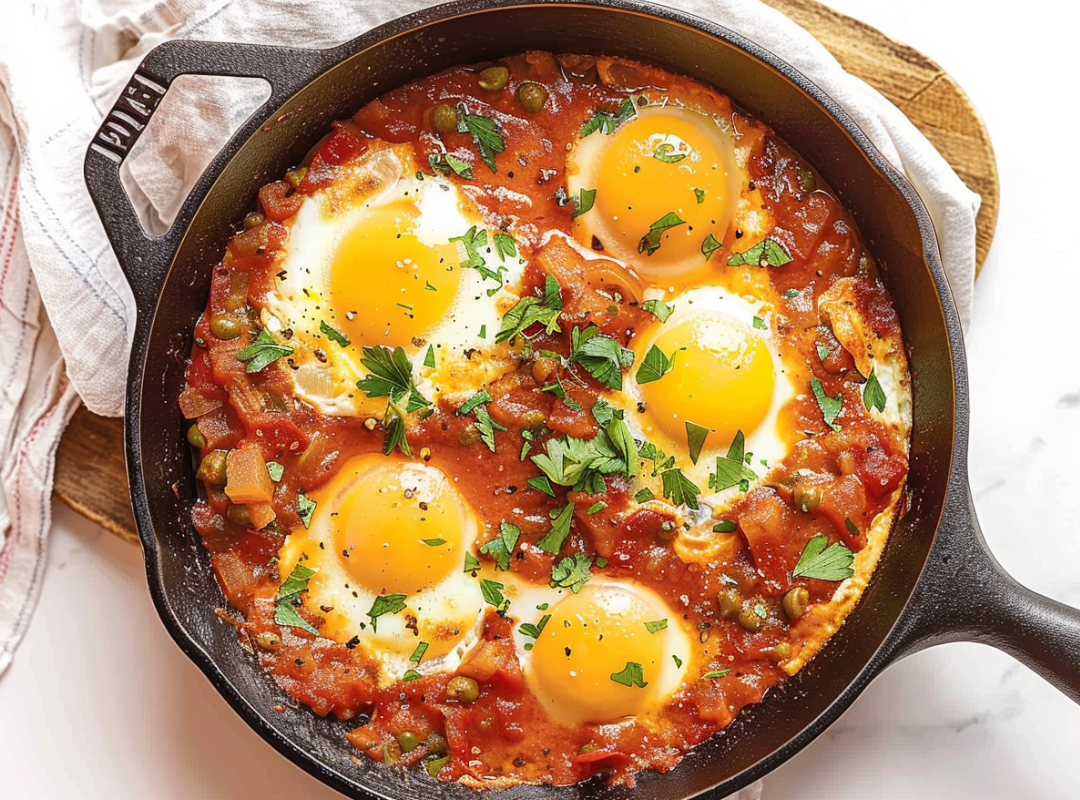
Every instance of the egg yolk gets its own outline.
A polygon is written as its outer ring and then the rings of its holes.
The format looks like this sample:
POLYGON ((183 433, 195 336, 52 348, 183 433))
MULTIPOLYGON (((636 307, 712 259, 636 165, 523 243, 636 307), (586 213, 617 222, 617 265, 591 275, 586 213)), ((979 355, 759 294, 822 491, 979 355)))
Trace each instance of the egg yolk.
POLYGON ((359 222, 344 234, 334 254, 328 278, 330 299, 342 331, 357 345, 408 347, 414 337, 421 337, 445 316, 455 297, 459 283, 458 252, 456 243, 434 244, 422 242, 417 229, 419 213, 412 201, 400 201, 366 210, 359 222))
POLYGON ((731 193, 722 132, 708 116, 683 109, 645 109, 618 129, 607 144, 596 173, 595 212, 604 235, 602 244, 623 260, 631 262, 647 278, 662 280, 706 265, 701 244, 711 232, 717 240, 723 240, 731 211, 731 193), (657 230, 662 221, 673 222, 672 212, 680 222, 657 230))
POLYGON ((464 556, 466 505, 445 474, 429 466, 376 456, 359 457, 359 469, 352 470, 353 477, 329 518, 333 547, 343 569, 361 587, 374 595, 397 593, 412 595, 443 580, 452 570, 459 569, 464 556), (363 461, 378 459, 374 464, 363 461))
POLYGON ((536 695, 552 717, 571 723, 589 722, 604 723, 641 713, 661 699, 661 674, 671 660, 666 631, 651 634, 644 624, 667 618, 661 601, 649 599, 642 590, 631 584, 601 584, 589 583, 577 594, 568 595, 552 607, 551 616, 531 650, 530 678, 536 695))
POLYGON ((740 429, 747 437, 761 424, 770 409, 775 385, 775 370, 773 358, 764 340, 745 324, 723 314, 714 313, 695 316, 663 330, 654 343, 667 356, 674 356, 674 367, 659 380, 641 385, 648 418, 672 439, 684 440, 687 420, 709 428, 720 442, 730 442, 740 429))

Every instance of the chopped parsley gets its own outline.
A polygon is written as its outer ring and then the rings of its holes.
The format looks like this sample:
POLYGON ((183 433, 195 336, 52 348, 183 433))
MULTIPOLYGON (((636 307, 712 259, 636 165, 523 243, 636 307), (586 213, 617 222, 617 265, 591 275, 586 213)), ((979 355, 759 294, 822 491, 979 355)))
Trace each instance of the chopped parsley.
POLYGON ((470 552, 466 552, 464 560, 464 567, 463 572, 469 573, 474 572, 480 568, 480 561, 470 552))
POLYGON ((676 655, 672 653, 672 657, 677 668, 681 668, 684 662, 676 655))
POLYGON ((447 540, 440 538, 430 538, 426 539, 421 540, 423 544, 434 547, 438 547, 443 545, 447 543, 447 540))
POLYGON ((495 156, 505 150, 505 143, 500 131, 498 123, 493 119, 477 114, 468 113, 463 104, 458 107, 458 132, 470 134, 477 148, 479 157, 489 168, 493 173, 497 172, 495 164, 495 156))
POLYGON ((645 688, 649 683, 644 680, 642 664, 628 661, 623 670, 611 674, 610 678, 612 681, 628 687, 632 687, 645 688))
POLYGON ((551 497, 555 497, 555 492, 551 485, 550 481, 546 475, 540 475, 527 479, 526 483, 529 487, 546 494, 551 497))
POLYGON ((634 364, 635 354, 633 350, 623 347, 612 338, 604 334, 593 324, 582 330, 575 326, 571 333, 571 346, 570 363, 580 365, 602 384, 614 390, 622 390, 622 372, 624 368, 629 368, 634 364))
POLYGON ((649 231, 640 239, 637 251, 651 257, 661 246, 661 237, 671 228, 687 223, 674 212, 669 212, 650 225, 649 231))
POLYGON ((716 239, 714 235, 710 232, 702 242, 701 251, 706 260, 708 261, 716 250, 720 249, 722 246, 721 242, 716 239))
POLYGON ((340 331, 328 324, 325 320, 320 320, 320 332, 342 347, 347 347, 351 344, 351 340, 344 334, 340 331))
POLYGON ((409 658, 409 661, 418 664, 421 662, 429 646, 427 642, 420 641, 417 645, 413 652, 409 658))
POLYGON ((680 162, 686 158, 686 154, 682 153, 675 153, 675 147, 671 144, 666 142, 659 145, 653 153, 652 157, 662 162, 671 164, 680 162))
POLYGON ((581 188, 579 191, 579 197, 573 199, 574 209, 571 216, 575 218, 584 214, 593 208, 596 194, 596 189, 587 189, 581 188))
POLYGON ((701 489, 694 483, 679 468, 671 468, 661 473, 663 496, 677 506, 684 505, 691 509, 698 509, 697 496, 701 493, 701 489))
POLYGON ((639 490, 635 495, 635 501, 640 504, 653 500, 655 496, 651 489, 646 487, 639 490))
POLYGON ((397 347, 393 349, 383 346, 372 347, 364 345, 361 363, 370 373, 357 383, 357 388, 361 389, 371 398, 387 397, 393 406, 398 406, 406 400, 406 412, 411 413, 425 407, 430 406, 430 402, 420 394, 412 377, 412 366, 403 348, 397 347))
POLYGON ((650 634, 654 634, 667 628, 668 626, 668 619, 662 619, 655 621, 648 621, 644 622, 644 626, 650 634))
POLYGON ((587 515, 592 515, 601 511, 608 507, 608 503, 602 500, 593 504, 586 512, 587 515))
POLYGON ((506 427, 494 421, 487 410, 486 406, 481 405, 475 409, 474 415, 476 420, 475 425, 480 435, 481 439, 491 452, 496 452, 496 447, 494 435, 495 431, 507 431, 506 427))
POLYGON ((572 487, 576 491, 586 491, 591 494, 600 494, 606 490, 604 476, 622 473, 628 480, 637 474, 638 461, 636 444, 624 421, 613 416, 594 438, 588 440, 570 436, 548 439, 545 445, 545 452, 531 457, 532 461, 553 484, 572 487))
POLYGON ((560 589, 569 589, 575 594, 579 593, 581 589, 591 577, 592 560, 585 553, 577 552, 561 559, 552 566, 550 587, 560 589))
POLYGON ((504 521, 500 525, 500 532, 498 536, 480 547, 480 552, 491 557, 496 563, 496 570, 509 571, 511 557, 520 537, 520 530, 518 526, 504 521))
POLYGON ((481 579, 481 591, 484 601, 495 608, 500 616, 504 616, 509 607, 510 602, 502 593, 505 587, 502 583, 488 579, 481 579))
POLYGON ((737 531, 737 524, 734 520, 726 519, 719 522, 713 526, 713 532, 722 533, 731 533, 737 531))
POLYGON ((517 257, 517 250, 515 240, 509 235, 505 233, 499 232, 494 234, 493 239, 496 253, 500 259, 504 261, 508 258, 513 258, 517 257))
POLYGON ((743 432, 738 430, 725 456, 718 456, 716 460, 716 473, 709 475, 709 488, 718 492, 738 485, 741 491, 746 491, 751 481, 756 480, 758 476, 744 464, 745 454, 745 438, 743 432))
POLYGON ((282 479, 284 472, 284 465, 274 461, 266 462, 267 471, 273 481, 278 483, 282 479))
POLYGON ((283 583, 279 586, 276 598, 275 615, 275 622, 280 625, 300 628, 310 633, 317 635, 318 631, 301 616, 294 603, 302 592, 307 591, 310 578, 315 575, 317 571, 298 563, 283 583))
MULTIPOLYGON (((551 618, 551 614, 544 614, 537 623, 522 623, 517 630, 524 636, 533 639, 538 639, 551 618)), ((524 644, 525 650, 530 650, 534 647, 532 642, 524 644)))
POLYGON ((642 443, 637 453, 641 459, 652 462, 652 468, 651 475, 654 476, 665 470, 670 469, 675 465, 675 456, 670 456, 650 442, 647 441, 642 443))
POLYGON ((811 389, 821 411, 824 422, 837 432, 842 428, 834 422, 843 407, 842 393, 838 393, 835 397, 829 397, 825 392, 821 382, 815 377, 811 377, 811 389))
POLYGON ((856 524, 849 518, 845 518, 845 526, 848 532, 854 537, 858 537, 861 535, 859 530, 856 524))
POLYGON ((472 179, 473 175, 470 163, 450 153, 433 153, 427 157, 432 170, 448 174, 452 171, 456 175, 465 179, 472 179))
POLYGON ((297 505, 298 515, 305 528, 309 528, 314 511, 317 507, 317 503, 306 496, 302 493, 298 493, 297 498, 297 505))
POLYGON ((824 533, 817 533, 809 540, 792 573, 792 578, 806 578, 833 581, 842 581, 854 575, 852 567, 855 554, 842 543, 838 542, 827 547, 828 538, 824 533))
POLYGON ((407 595, 399 593, 393 593, 394 594, 381 595, 375 598, 371 609, 367 614, 371 621, 372 631, 377 631, 377 621, 379 617, 388 614, 398 614, 407 607, 405 602, 407 595))
POLYGON ((423 363, 425 367, 431 368, 435 368, 436 364, 435 357, 435 353, 433 345, 429 345, 428 349, 425 355, 424 361, 423 363))
POLYGON ((831 353, 830 349, 826 346, 820 342, 815 344, 817 354, 821 362, 825 361, 831 353))
POLYGON ((876 375, 876 371, 872 370, 863 390, 863 401, 867 410, 875 409, 880 412, 884 412, 886 404, 886 397, 883 389, 876 375))
POLYGON ((763 318, 755 315, 753 318, 753 328, 761 330, 767 330, 766 324, 763 318))
POLYGON ((407 435, 405 421, 400 412, 391 406, 384 421, 385 431, 382 451, 384 455, 390 455, 396 447, 407 456, 411 456, 411 450, 407 440, 407 435))
POLYGON ((249 373, 259 372, 278 359, 291 355, 295 351, 290 347, 278 343, 266 329, 262 329, 252 343, 236 353, 236 358, 242 362, 246 362, 245 371, 249 373))
POLYGON ((423 676, 415 669, 408 669, 402 677, 403 681, 407 682, 419 679, 423 676))
POLYGON ((702 679, 719 679, 727 676, 732 671, 729 669, 723 669, 719 670, 713 670, 702 675, 702 679))
POLYGON ((642 309, 652 314, 656 317, 663 323, 667 321, 675 307, 657 299, 650 299, 642 302, 641 305, 642 309))
POLYGON ((499 331, 495 338, 496 343, 508 342, 512 344, 519 335, 525 336, 525 331, 535 324, 541 324, 548 334, 559 332, 558 317, 563 308, 560 286, 555 278, 549 275, 545 278, 545 287, 543 299, 533 296, 522 297, 504 316, 499 331))
POLYGON ((458 413, 463 416, 467 415, 472 412, 475 408, 485 403, 493 401, 491 396, 485 389, 478 392, 458 409, 458 413))
POLYGON ((575 504, 570 503, 559 511, 558 515, 553 520, 551 529, 542 539, 537 542, 537 547, 544 552, 555 555, 562 549, 569 535, 575 504))
POLYGON ((654 343, 645 356, 635 376, 636 382, 641 385, 659 380, 674 368, 675 355, 669 357, 654 343))
POLYGON ((769 238, 766 238, 744 252, 732 254, 726 263, 730 266, 746 266, 779 267, 789 263, 793 260, 791 255, 781 243, 769 238))
POLYGON ((634 102, 631 98, 626 98, 616 112, 604 111, 597 111, 580 127, 579 134, 582 139, 599 130, 605 136, 613 133, 621 123, 636 115, 637 111, 634 102))
POLYGON ((696 464, 700 455, 703 445, 711 429, 686 420, 685 425, 687 435, 688 451, 689 456, 693 464, 696 464))
POLYGON ((696 188, 693 189, 698 204, 704 203, 706 194, 704 190, 696 188))

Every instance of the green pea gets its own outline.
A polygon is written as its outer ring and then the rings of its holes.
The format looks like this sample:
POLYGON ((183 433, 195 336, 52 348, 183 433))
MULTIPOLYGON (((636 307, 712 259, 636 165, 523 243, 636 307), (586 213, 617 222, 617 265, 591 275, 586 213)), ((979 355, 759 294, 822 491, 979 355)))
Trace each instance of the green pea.
POLYGON ((470 704, 477 699, 479 692, 479 686, 476 680, 465 676, 455 676, 448 681, 446 689, 447 698, 466 705, 470 704))
POLYGON ((798 179, 799 181, 800 187, 803 191, 808 193, 813 191, 816 187, 816 179, 812 171, 804 168, 799 171, 798 179))
POLYGON ((518 99, 520 104, 525 111, 532 113, 540 111, 548 97, 548 92, 544 87, 536 83, 526 82, 521 85, 518 91, 518 99))
POLYGON ((262 631, 255 637, 256 643, 261 649, 269 651, 274 651, 281 647, 282 641, 279 635, 272 631, 262 631))
POLYGON ((493 66, 485 69, 479 73, 478 80, 480 87, 488 91, 497 91, 503 89, 507 84, 509 77, 509 70, 503 66, 493 66))
POLYGON ((821 485, 810 483, 803 481, 796 485, 793 493, 793 497, 796 508, 804 512, 813 512, 818 508, 821 502, 823 494, 823 489, 821 485))
POLYGON ((189 428, 186 435, 187 441, 191 446, 200 450, 206 446, 206 441, 205 437, 202 433, 197 424, 192 424, 189 428))
POLYGON ((791 654, 791 644, 787 641, 781 641, 772 648, 770 655, 773 660, 777 662, 781 662, 787 660, 791 654))
POLYGON ((214 485, 223 485, 227 483, 227 452, 223 450, 214 450, 204 456, 197 471, 197 478, 205 484, 214 485))
POLYGON ((481 441, 481 434, 474 424, 471 423, 459 432, 458 437, 459 443, 463 446, 471 446, 481 441))
POLYGON ((419 744, 419 740, 415 733, 408 731, 403 731, 397 735, 397 741, 403 753, 408 753, 415 749, 419 744))
POLYGON ((240 335, 241 331, 239 323, 230 316, 223 314, 218 314, 211 317, 210 327, 211 331, 216 338, 223 340, 231 340, 236 338, 240 335))
POLYGON ((781 604, 783 610, 786 616, 791 620, 795 620, 802 616, 805 612, 809 602, 809 593, 807 589, 803 587, 796 587, 791 589, 783 596, 781 604))
POLYGON ((750 632, 755 632, 760 629, 763 623, 763 619, 755 612, 753 608, 747 608, 740 611, 737 616, 738 623, 746 630, 750 632))
POLYGON ((445 134, 453 132, 457 130, 458 116, 454 107, 447 103, 443 103, 434 107, 432 114, 432 120, 435 130, 441 134, 445 134))
POLYGON ((743 599, 740 593, 734 589, 727 589, 719 593, 717 598, 721 617, 722 619, 729 620, 735 617, 742 609, 743 599))

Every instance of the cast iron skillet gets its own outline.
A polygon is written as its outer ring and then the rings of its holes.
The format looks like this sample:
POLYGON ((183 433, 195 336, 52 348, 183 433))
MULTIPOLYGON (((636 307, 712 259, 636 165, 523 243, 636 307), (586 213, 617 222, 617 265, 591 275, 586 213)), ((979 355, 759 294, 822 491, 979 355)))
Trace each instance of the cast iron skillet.
POLYGON ((876 574, 845 625, 806 668, 701 746, 670 774, 643 773, 634 790, 607 787, 597 780, 573 787, 496 791, 490 798, 655 798, 722 797, 770 771, 818 736, 888 664, 929 645, 956 640, 987 642, 1013 655, 1080 702, 1080 612, 1025 589, 1004 573, 986 547, 975 518, 966 474, 967 386, 961 331, 943 272, 931 222, 917 195, 831 99, 790 66, 740 36, 705 20, 635 0, 570 0, 550 2, 463 0, 398 19, 334 49, 319 51, 177 40, 158 47, 143 61, 92 142, 84 164, 88 187, 139 307, 127 396, 126 447, 132 498, 153 599, 174 640, 245 720, 281 753, 328 784, 354 797, 473 799, 475 792, 458 785, 440 785, 415 769, 407 780, 365 758, 354 764, 343 734, 351 725, 319 718, 305 709, 272 710, 283 694, 237 645, 235 630, 213 614, 224 600, 188 517, 196 488, 177 401, 195 321, 205 305, 211 270, 261 186, 298 162, 334 119, 343 118, 380 93, 444 68, 530 49, 618 54, 648 61, 715 86, 774 129, 821 171, 850 209, 879 262, 903 323, 914 381, 914 429, 909 480, 910 509, 893 532, 876 574), (175 77, 185 74, 262 77, 272 85, 272 95, 221 151, 194 188, 169 233, 147 238, 119 181, 120 165, 175 77))

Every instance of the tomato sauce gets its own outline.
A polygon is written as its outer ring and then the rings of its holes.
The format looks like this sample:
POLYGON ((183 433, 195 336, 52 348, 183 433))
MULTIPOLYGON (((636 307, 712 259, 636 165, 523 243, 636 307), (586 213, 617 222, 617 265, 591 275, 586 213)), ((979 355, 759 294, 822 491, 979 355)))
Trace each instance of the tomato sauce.
MULTIPOLYGON (((423 761, 440 780, 572 783, 599 773, 626 782, 640 769, 670 770, 687 750, 721 728, 786 676, 781 666, 793 643, 784 598, 795 587, 805 588, 807 608, 830 601, 837 582, 792 576, 793 569, 815 533, 859 553, 877 516, 895 504, 907 470, 906 443, 869 413, 863 399, 866 378, 818 311, 817 299, 840 279, 850 279, 860 313, 880 339, 900 342, 899 321, 850 218, 817 174, 767 129, 746 166, 774 218, 772 237, 790 253, 791 262, 765 271, 781 299, 775 329, 788 358, 844 404, 843 425, 833 430, 809 387, 782 410, 791 445, 787 456, 722 515, 735 524, 735 550, 723 569, 682 561, 671 545, 673 516, 638 504, 625 478, 608 475, 601 511, 587 514, 596 496, 555 486, 557 498, 524 490, 537 468, 519 456, 524 434, 544 424, 535 452, 552 436, 594 437, 599 425, 590 410, 603 392, 597 381, 569 385, 565 399, 542 390, 563 367, 553 355, 528 358, 487 387, 499 448, 494 453, 476 440, 473 419, 442 403, 408 430, 413 455, 460 479, 460 488, 480 519, 491 525, 506 520, 520 527, 523 541, 534 543, 550 529, 549 511, 577 502, 567 552, 588 552, 607 560, 593 572, 632 578, 683 610, 716 667, 731 670, 723 680, 688 681, 662 708, 654 725, 567 725, 551 721, 525 685, 509 620, 488 609, 480 642, 456 672, 478 682, 479 695, 467 705, 446 697, 452 673, 434 674, 380 688, 375 666, 353 647, 275 622, 276 555, 288 531, 300 524, 297 495, 322 485, 349 457, 383 448, 384 427, 361 418, 323 416, 294 398, 288 358, 251 373, 237 356, 259 330, 258 312, 275 283, 275 257, 287 243, 286 221, 299 207, 303 197, 333 183, 340 166, 364 155, 372 139, 418 143, 422 155, 441 152, 432 119, 433 107, 461 102, 499 119, 506 146, 494 174, 477 161, 469 194, 493 229, 510 217, 533 222, 535 254, 526 270, 523 293, 542 288, 548 274, 563 286, 562 333, 536 335, 532 350, 568 355, 570 327, 591 324, 626 347, 652 318, 617 274, 600 274, 558 238, 541 247, 541 230, 570 231, 573 206, 565 192, 566 153, 584 121, 598 109, 615 110, 629 94, 674 95, 684 102, 729 110, 738 125, 750 123, 714 90, 642 65, 533 52, 497 62, 509 70, 508 88, 497 93, 478 89, 476 67, 455 68, 390 92, 338 124, 300 171, 261 189, 258 204, 214 271, 206 313, 197 325, 181 406, 198 427, 191 439, 203 457, 252 445, 283 469, 269 502, 275 520, 257 530, 250 510, 231 502, 220 484, 209 479, 192 514, 231 605, 241 614, 240 637, 286 693, 318 713, 358 722, 348 740, 361 752, 400 767, 423 761), (549 99, 537 114, 523 111, 514 89, 526 80, 545 86, 549 99), (747 625, 716 599, 727 592, 764 613, 747 625)), ((514 552, 511 569, 521 577, 546 584, 557 557, 531 548, 514 552)), ((471 135, 454 131, 440 136, 447 148, 473 147, 471 135)), ((305 613, 306 622, 318 629, 318 616, 305 613)))

